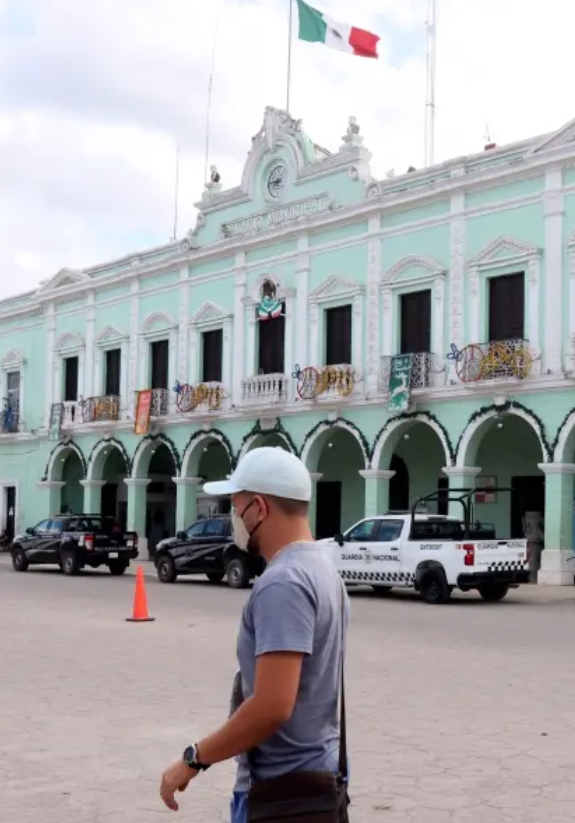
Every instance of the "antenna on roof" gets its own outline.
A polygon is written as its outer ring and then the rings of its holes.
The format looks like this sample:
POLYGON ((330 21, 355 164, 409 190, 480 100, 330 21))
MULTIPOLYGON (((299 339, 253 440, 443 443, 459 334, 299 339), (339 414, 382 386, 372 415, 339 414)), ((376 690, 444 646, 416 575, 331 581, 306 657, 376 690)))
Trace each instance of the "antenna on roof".
POLYGON ((219 23, 219 12, 216 18, 212 55, 211 67, 208 88, 208 93, 206 119, 205 161, 204 170, 204 186, 208 181, 209 154, 210 140, 211 114, 212 93, 215 65, 216 49, 219 23))

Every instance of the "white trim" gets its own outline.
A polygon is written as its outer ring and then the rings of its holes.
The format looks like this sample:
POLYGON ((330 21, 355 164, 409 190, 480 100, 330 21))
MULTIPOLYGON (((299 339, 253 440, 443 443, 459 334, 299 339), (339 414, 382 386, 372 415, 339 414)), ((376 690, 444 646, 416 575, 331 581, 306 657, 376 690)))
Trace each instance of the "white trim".
POLYGON ((226 453, 230 461, 230 466, 233 466, 233 455, 228 448, 224 439, 219 432, 208 430, 195 439, 192 443, 188 445, 182 456, 180 477, 187 480, 187 474, 190 461, 196 453, 204 449, 206 442, 210 442, 214 441, 220 444, 226 453))
MULTIPOLYGON (((101 453, 112 449, 118 452, 124 460, 124 455, 116 442, 112 440, 103 440, 99 443, 98 443, 90 455, 87 463, 86 482, 100 482, 100 480, 94 478, 94 468, 97 459, 101 453)), ((126 471, 128 470, 128 466, 126 464, 126 471)))
POLYGON ((233 316, 215 303, 207 301, 200 308, 190 319, 188 324, 189 332, 189 377, 182 381, 193 385, 202 382, 201 367, 201 335, 206 331, 222 330, 223 337, 222 356, 222 381, 225 391, 230 392, 230 385, 232 366, 231 359, 232 353, 233 316))
POLYGON ((65 332, 57 338, 53 349, 51 373, 53 377, 52 392, 53 403, 63 403, 64 391, 63 361, 67 358, 78 357, 77 401, 84 392, 86 345, 85 338, 77 332, 65 332))
POLYGON ((563 261, 564 257, 563 230, 564 197, 561 191, 562 183, 562 171, 559 169, 548 172, 546 176, 546 189, 543 199, 545 218, 544 222, 545 238, 544 246, 545 252, 544 298, 545 314, 545 338, 543 350, 544 355, 543 368, 544 373, 561 373, 563 369, 563 350, 564 330, 563 313, 557 309, 563 306, 564 294, 563 261))
POLYGON ((542 463, 537 466, 545 475, 575 475, 575 463, 542 463))
MULTIPOLYGON (((468 463, 467 459, 469 449, 476 434, 484 425, 487 421, 497 419, 501 412, 496 409, 491 409, 475 419, 471 424, 466 427, 459 443, 455 465, 459 467, 465 467, 468 463)), ((511 407, 503 410, 505 415, 514 415, 522 419, 527 422, 535 434, 540 445, 543 462, 545 463, 549 462, 546 451, 545 445, 530 415, 520 408, 515 407, 511 407)))
MULTIPOLYGON (((309 294, 308 303, 308 320, 311 326, 309 359, 310 363, 300 364, 304 369, 308 364, 317 367, 323 365, 322 349, 319 337, 319 327, 325 333, 325 322, 320 322, 319 313, 319 307, 328 308, 352 303, 352 352, 351 356, 352 364, 362 371, 363 365, 363 340, 364 326, 363 322, 365 285, 355 280, 345 278, 338 275, 333 275, 328 278, 309 294)), ((291 364, 286 364, 288 372, 291 364)))
POLYGON ((169 345, 168 380, 169 414, 173 414, 175 410, 175 394, 171 389, 175 385, 177 377, 178 327, 170 316, 164 312, 156 312, 147 316, 144 321, 139 334, 139 390, 150 388, 151 375, 150 347, 152 343, 167 340, 169 345))
POLYGON ((553 454, 553 462, 556 464, 560 464, 564 462, 565 458, 570 456, 565 454, 565 450, 569 439, 575 429, 575 411, 572 411, 562 425, 553 454))
POLYGON ((102 397, 105 393, 106 377, 105 366, 106 360, 105 356, 108 351, 119 349, 121 353, 120 374, 120 389, 121 407, 124 412, 129 405, 128 389, 129 381, 129 336, 113 326, 107 325, 94 340, 94 394, 102 397))
POLYGON ((369 457, 359 436, 354 427, 350 425, 346 420, 340 419, 331 425, 325 424, 319 427, 312 438, 308 439, 303 449, 301 456, 302 461, 311 472, 312 467, 308 466, 308 462, 311 450, 321 436, 339 429, 346 431, 353 436, 359 446, 365 462, 365 469, 369 469, 369 457))
POLYGON ((451 463, 451 458, 449 446, 443 431, 436 421, 425 416, 419 416, 415 415, 411 417, 393 420, 380 435, 373 450, 373 454, 371 464, 374 470, 386 471, 380 467, 383 451, 393 441, 393 448, 388 457, 391 458, 400 434, 402 430, 407 431, 415 425, 420 424, 425 425, 432 430, 439 440, 444 452, 445 464, 448 465, 451 463))

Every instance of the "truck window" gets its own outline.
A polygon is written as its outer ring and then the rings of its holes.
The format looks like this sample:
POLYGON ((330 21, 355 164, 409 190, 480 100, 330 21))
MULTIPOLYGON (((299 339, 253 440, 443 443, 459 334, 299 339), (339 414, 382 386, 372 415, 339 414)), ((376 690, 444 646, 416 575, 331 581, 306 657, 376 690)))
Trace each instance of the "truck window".
POLYGON ((414 521, 412 529, 412 535, 414 540, 449 540, 458 541, 463 539, 464 530, 461 522, 453 520, 424 520, 422 521, 414 521))
POLYGON ((365 520, 355 526, 346 533, 345 538, 346 542, 366 542, 375 540, 376 528, 379 521, 375 520, 365 520))
POLYGON ((377 542, 392 542, 398 540, 401 535, 404 523, 400 520, 383 520, 378 523, 379 525, 376 538, 377 542))

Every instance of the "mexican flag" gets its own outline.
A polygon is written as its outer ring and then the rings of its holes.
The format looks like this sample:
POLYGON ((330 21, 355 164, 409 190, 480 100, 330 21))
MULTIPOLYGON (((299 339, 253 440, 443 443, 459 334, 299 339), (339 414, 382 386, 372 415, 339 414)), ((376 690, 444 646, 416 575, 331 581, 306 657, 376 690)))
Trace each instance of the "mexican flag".
POLYGON ((299 39, 308 42, 319 42, 331 48, 364 57, 377 58, 377 47, 380 37, 368 31, 335 21, 302 0, 297 0, 299 20, 299 39))

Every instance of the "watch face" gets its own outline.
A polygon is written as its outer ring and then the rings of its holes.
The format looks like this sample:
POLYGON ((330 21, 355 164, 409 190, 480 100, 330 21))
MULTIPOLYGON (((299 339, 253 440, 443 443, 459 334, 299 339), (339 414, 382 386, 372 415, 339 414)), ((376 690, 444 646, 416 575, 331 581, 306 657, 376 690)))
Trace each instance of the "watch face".
POLYGON ((282 165, 278 165, 272 169, 269 175, 268 182, 268 188, 269 194, 273 197, 278 197, 286 186, 287 180, 287 171, 286 167, 282 165))

